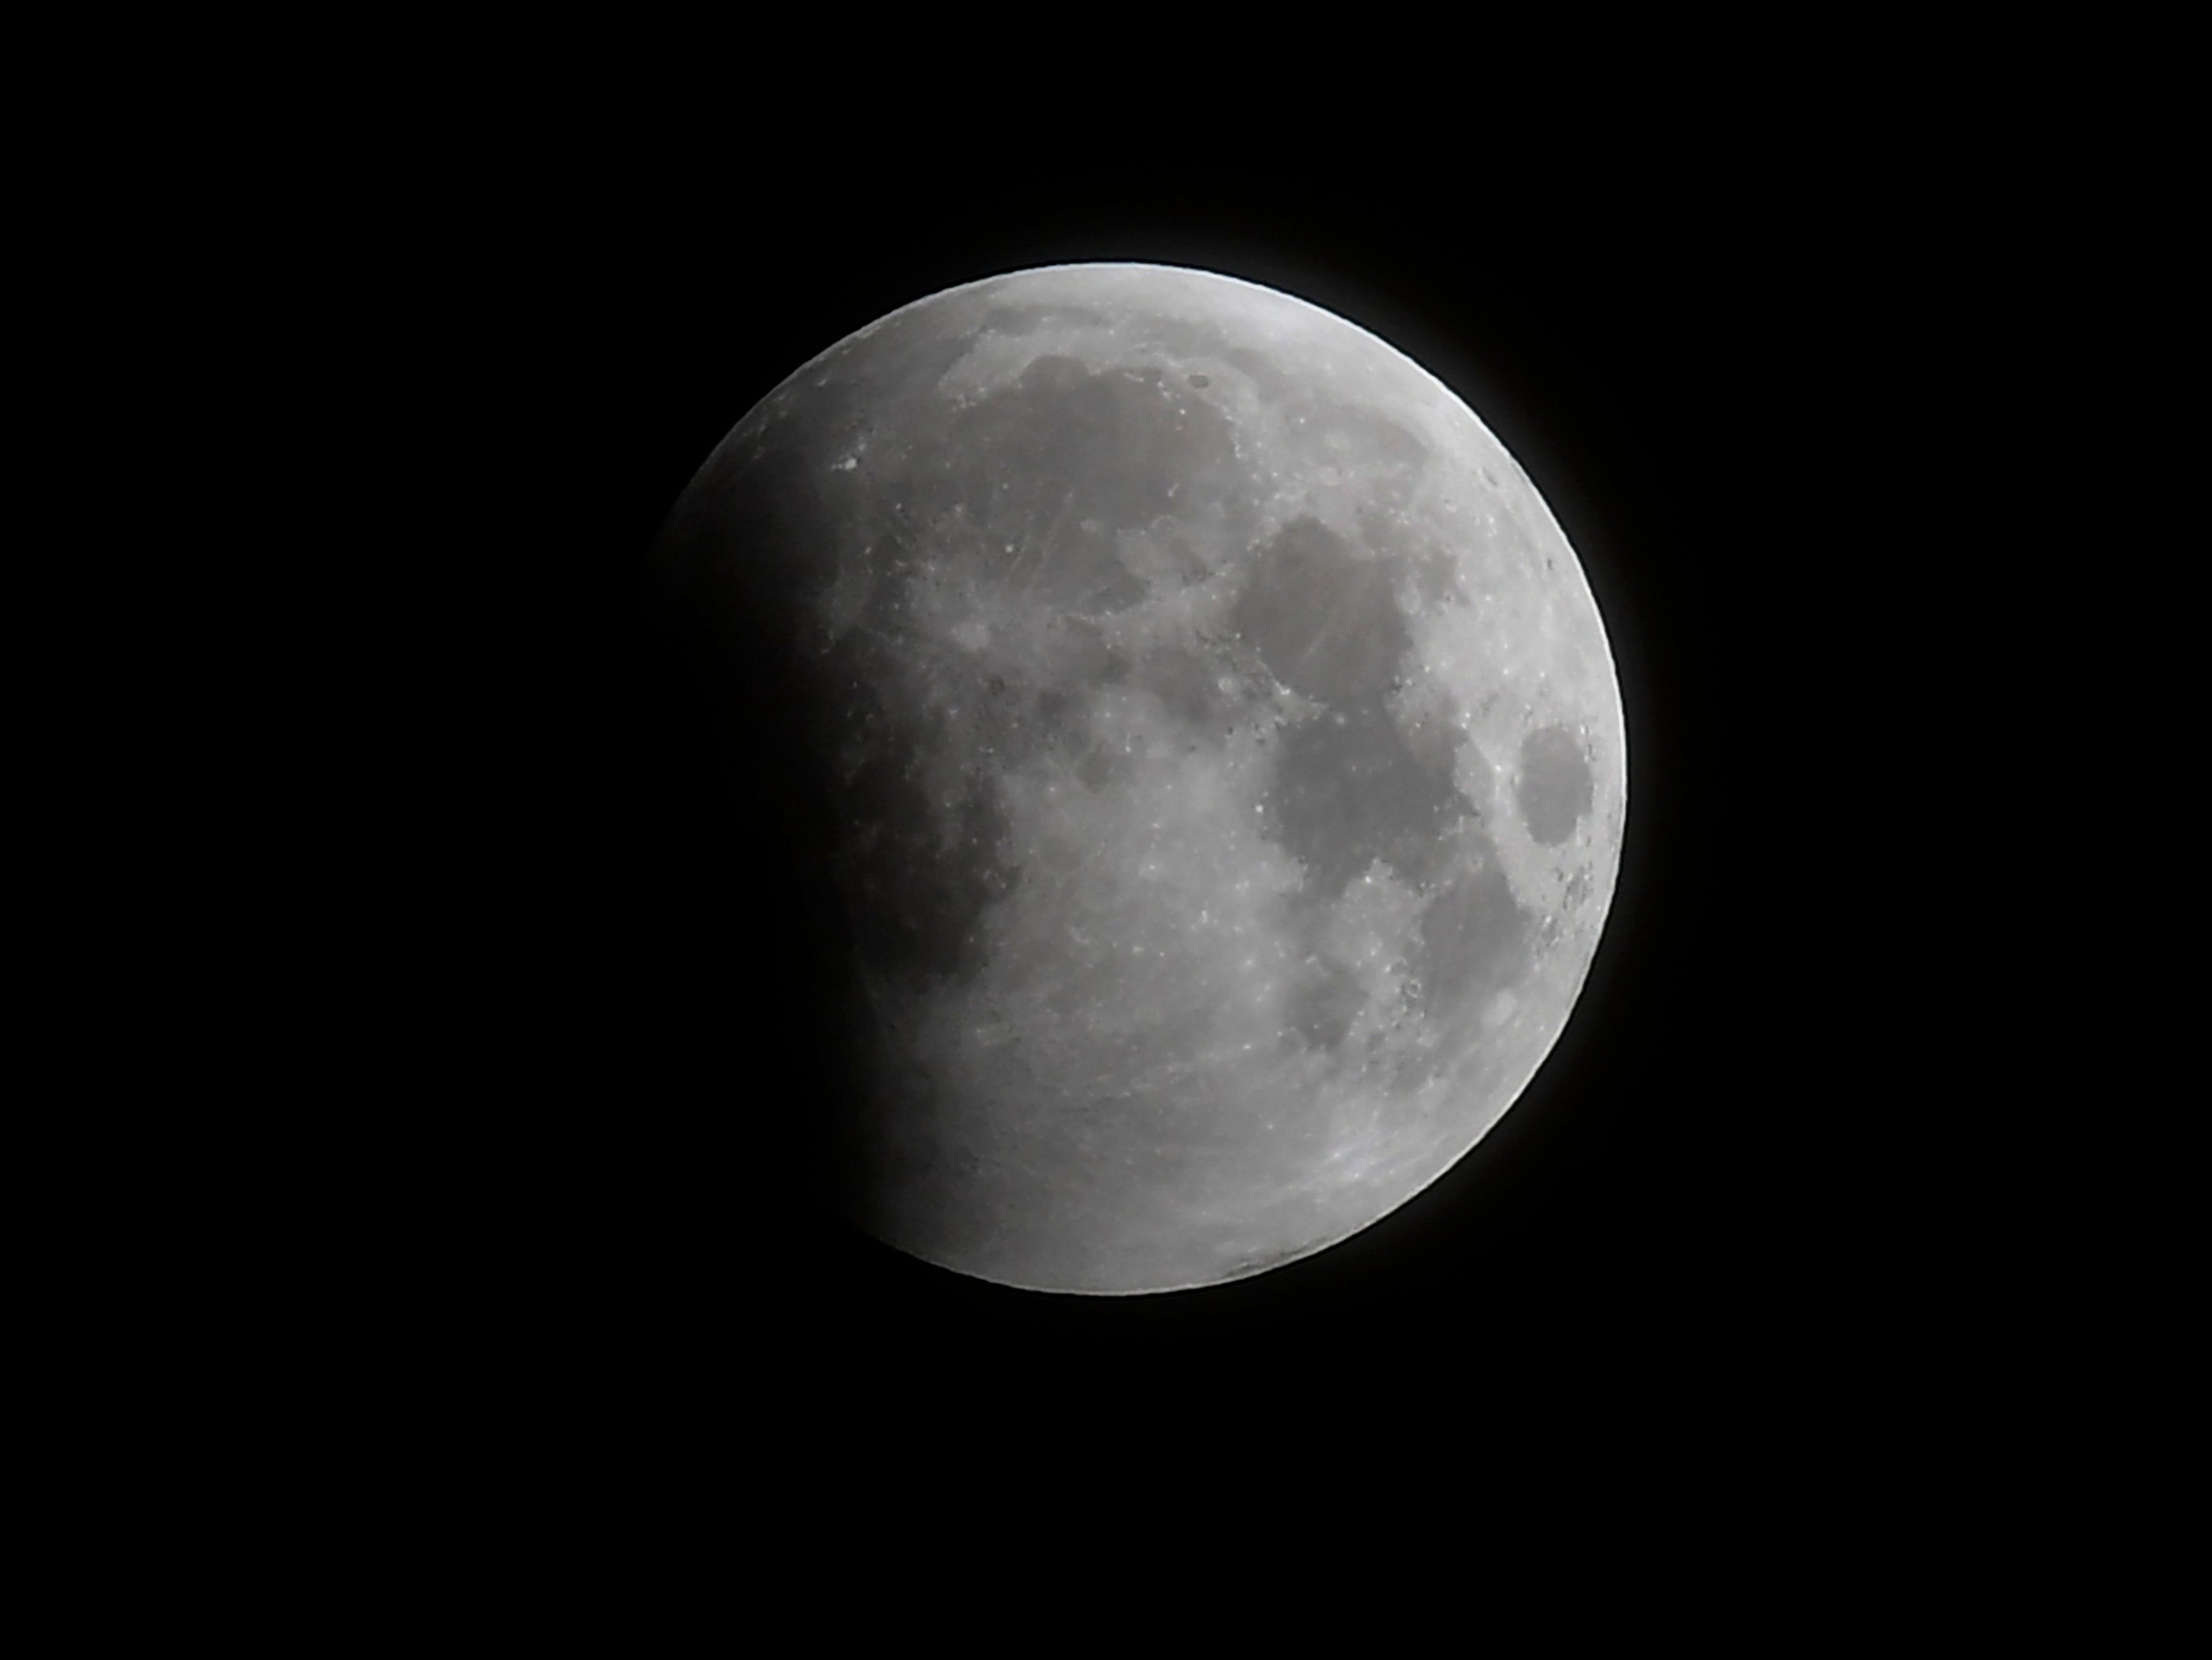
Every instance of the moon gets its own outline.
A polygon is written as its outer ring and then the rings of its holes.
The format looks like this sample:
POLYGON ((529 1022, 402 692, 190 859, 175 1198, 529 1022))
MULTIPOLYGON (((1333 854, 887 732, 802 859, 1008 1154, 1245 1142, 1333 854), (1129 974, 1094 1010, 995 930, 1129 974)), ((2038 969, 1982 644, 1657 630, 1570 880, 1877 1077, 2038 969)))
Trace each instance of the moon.
POLYGON ((665 598, 706 648, 712 685, 793 850, 791 868, 763 876, 821 897, 818 973, 837 999, 818 1090, 745 1110, 818 1113, 833 1201, 848 1219, 897 1250, 964 1274, 1035 1291, 1118 1295, 1201 1287, 1267 1271, 1336 1243, 1395 1210, 1462 1158, 1519 1098, 1564 1031, 1586 978, 1613 892, 1627 806, 1624 721, 1611 649, 1587 579, 1553 513, 1500 442, 1444 384, 1365 330, 1294 297, 1212 272, 1100 263, 1018 271, 919 299, 820 352, 754 406, 714 451, 674 507, 656 556, 665 598))

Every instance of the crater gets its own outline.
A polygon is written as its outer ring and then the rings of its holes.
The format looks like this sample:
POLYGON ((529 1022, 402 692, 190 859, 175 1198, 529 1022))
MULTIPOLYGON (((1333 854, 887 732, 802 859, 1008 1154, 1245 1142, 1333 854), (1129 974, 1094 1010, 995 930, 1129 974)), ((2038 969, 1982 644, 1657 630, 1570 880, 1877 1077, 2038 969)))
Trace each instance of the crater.
POLYGON ((1316 1248, 1315 1241, 1305 1241, 1294 1244, 1244 1252, 1231 1259, 1219 1276, 1224 1281, 1247 1278, 1303 1258, 1316 1248))
POLYGON ((1409 429, 1370 408, 1329 400, 1300 400, 1297 406, 1305 417, 1304 441, 1314 453, 1340 468, 1345 477, 1358 479, 1363 499, 1371 508, 1385 511, 1404 507, 1431 458, 1430 447, 1409 429))
POLYGON ((1567 727, 1553 725, 1532 731, 1522 741, 1516 798, 1518 812, 1531 836, 1538 844, 1552 848, 1566 841, 1593 804, 1593 784, 1589 767, 1580 741, 1567 727))
POLYGON ((1340 1047, 1366 1004, 1366 994, 1356 975, 1334 959, 1320 958, 1310 974, 1294 985, 1289 995, 1285 1013, 1290 1025, 1308 1049, 1328 1051, 1340 1047))

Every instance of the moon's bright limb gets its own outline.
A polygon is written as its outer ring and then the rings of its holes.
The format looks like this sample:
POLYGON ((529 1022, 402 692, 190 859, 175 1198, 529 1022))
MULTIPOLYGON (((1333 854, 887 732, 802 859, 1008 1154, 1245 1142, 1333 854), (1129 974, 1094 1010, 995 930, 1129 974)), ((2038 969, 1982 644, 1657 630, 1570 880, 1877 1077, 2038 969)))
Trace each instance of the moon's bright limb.
POLYGON ((1302 301, 1228 277, 1159 266, 1097 264, 1021 271, 932 295, 854 333, 799 368, 750 412, 704 465, 672 514, 663 546, 672 591, 772 671, 781 715, 804 735, 786 794, 841 898, 857 1084, 836 1097, 847 1213, 897 1248, 988 1280, 1061 1292, 1129 1292, 1200 1286, 1245 1275, 1330 1245, 1395 1209, 1461 1158, 1523 1090, 1568 1020, 1611 901, 1626 813, 1625 732, 1613 663, 1592 593, 1558 523, 1500 443, 1448 388, 1374 336, 1302 301))

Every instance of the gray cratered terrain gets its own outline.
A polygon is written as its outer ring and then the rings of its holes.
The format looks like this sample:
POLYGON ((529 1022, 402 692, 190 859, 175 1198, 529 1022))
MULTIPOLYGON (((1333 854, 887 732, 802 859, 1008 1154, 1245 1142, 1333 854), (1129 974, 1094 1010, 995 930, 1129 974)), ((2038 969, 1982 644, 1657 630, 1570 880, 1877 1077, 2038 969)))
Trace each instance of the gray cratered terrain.
POLYGON ((818 881, 836 897, 824 947, 843 994, 832 1087, 745 1108, 828 1115, 844 1213, 888 1243, 949 1268, 1020 1287, 1111 1294, 1196 1286, 1243 1276, 1321 1250, 1388 1214, 1457 1161, 1516 1099, 1561 1033, 1588 971, 1613 888, 1626 801, 1623 721, 1607 642, 1585 578, 1553 517, 1502 446, 1444 386, 1375 337, 1297 300, 1219 276, 1154 266, 1100 264, 1021 271, 932 295, 853 334, 793 374, 732 430, 683 496, 663 538, 668 593, 704 627, 784 741, 773 793, 817 866, 762 879, 818 881))

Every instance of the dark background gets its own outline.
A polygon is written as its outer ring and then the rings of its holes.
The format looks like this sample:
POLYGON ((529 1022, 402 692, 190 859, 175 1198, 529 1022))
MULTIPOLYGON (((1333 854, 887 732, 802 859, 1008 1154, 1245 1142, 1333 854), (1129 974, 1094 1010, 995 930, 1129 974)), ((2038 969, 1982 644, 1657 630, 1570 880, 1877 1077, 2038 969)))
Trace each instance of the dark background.
POLYGON ((588 1384, 654 1423, 698 1425, 740 1393, 793 1432, 956 1435, 975 1445, 1019 1444, 1043 1417, 1180 1415, 1193 1400, 1250 1426, 1331 1412, 1453 1411, 1472 1424, 1534 1391, 1602 1415, 1799 1369, 1859 1316, 1833 1162, 1850 1048, 1837 1014, 1871 921, 1838 878, 1859 830, 1829 786, 1873 767, 1874 740, 1838 737, 1832 648, 1853 575, 1830 556, 1858 491, 1830 459, 1856 409, 1884 240, 1847 236, 1848 181, 1778 193, 1744 169, 1525 168, 1493 179, 1066 163, 928 178, 791 163, 750 173, 585 155, 448 180, 382 268, 419 337, 440 343, 410 465, 447 489, 433 549, 436 675, 427 676, 416 848, 435 926, 416 946, 416 1013, 433 1038, 422 1116, 441 1153, 420 1176, 456 1340, 588 1384), (1531 474, 1579 554, 1613 643, 1630 729, 1628 838, 1605 939, 1565 1037, 1509 1116, 1455 1168, 1395 1214, 1318 1256, 1222 1289, 1123 1300, 1043 1297, 987 1286, 902 1256, 817 1214, 806 1201, 805 1126, 823 1040, 801 978, 807 924, 775 842, 644 603, 646 558, 662 517, 719 439, 783 375, 857 326, 947 285, 1034 265, 1090 258, 1196 265, 1292 292, 1378 333, 1459 391, 1531 474))
MULTIPOLYGON (((62 1087, 97 1157, 32 1277, 117 1237, 124 1300, 66 1291, 87 1329, 142 1331, 100 1444, 152 1421, 205 1468, 173 1488, 195 1540, 258 1444, 285 1486, 261 1511, 305 1554, 332 1550, 317 1515, 359 1506, 374 1600, 437 1552, 465 1580, 501 1548, 631 1537, 662 1574, 789 1579, 834 1619, 860 1602, 967 1619, 1005 1580, 974 1508, 1097 1583, 1224 1575, 1240 1543, 1270 1554, 1255 1604, 1344 1602, 1340 1541, 1442 1542, 1464 1583, 1477 1518, 1573 1559, 1658 1453, 1659 1538, 1734 1570, 1745 1540, 1850 1566, 1851 1585, 1786 1605, 1825 1614, 1899 1576, 1896 1523, 1924 1516, 1923 1578, 1949 1577, 1990 1495, 2051 1492, 2053 1444, 2132 1473, 2106 1436, 2143 1418, 2124 1292, 2143 1271, 2144 1137, 2181 1098, 2057 1073, 2067 1045, 2128 1048, 2142 1026, 2083 1004, 2140 975, 2058 930, 2107 909, 2077 874, 2110 835, 2071 811, 2114 681, 2080 675, 2080 651, 2143 638, 2130 573, 2185 544, 2114 533, 2113 506, 2173 472, 2168 429, 2106 369, 2171 370, 2174 333, 2136 320, 2177 221, 2142 158, 2173 150, 2141 117, 2107 124, 2075 59, 2017 74, 2003 40, 1944 58, 1910 30, 1822 21, 1802 44, 1661 24, 1673 57, 1610 36, 1539 54, 1360 19, 1347 33, 1434 59, 1447 87, 1337 64, 1337 28, 1285 70, 1124 18, 1068 17, 1089 39, 1006 74, 987 62, 996 25, 919 19, 960 61, 925 65, 842 15, 833 49, 670 35, 627 68, 592 21, 564 67, 547 31, 356 30, 278 55, 227 46, 241 97, 155 43, 143 106, 89 55, 98 93, 31 148, 31 189, 68 205, 30 263, 88 306, 27 311, 28 334, 111 424, 31 394, 33 424, 94 464, 26 556, 89 578, 83 609, 22 608, 29 638, 80 625, 33 729, 106 697, 119 739, 162 739, 158 773, 119 744, 82 745, 82 775, 132 786, 89 814, 85 878, 24 866, 93 974, 32 962, 85 1013, 62 1087), (1458 389, 1535 478, 1587 569, 1616 651, 1630 725, 1629 833, 1610 926, 1566 1037, 1508 1119, 1428 1193, 1332 1250, 1233 1287, 1114 1301, 1015 1294, 897 1257, 807 1205, 804 1152, 823 1049, 802 975, 808 917, 641 599, 653 533, 708 451, 781 375, 858 325, 946 285, 1051 259, 1187 261, 1287 289, 1376 331, 1458 389), (878 1593, 878 1567, 942 1535, 965 1558, 925 1602, 878 1593), (1565 1515, 1493 1502, 1492 1474, 1530 1459, 1565 1515), (132 876, 164 902, 112 927, 87 905, 132 876), (1120 1530, 1118 1554, 1066 1540, 1086 1516, 1120 1530), (148 1172, 115 1203, 118 1154, 148 1172)), ((2088 79, 2156 111, 2123 37, 2088 79)), ((1358 1583, 1364 1609, 1414 1582, 1398 1563, 1358 1583)), ((2021 1507, 2048 1538, 2101 1511, 2021 1507)), ((516 1598, 565 1619, 574 1574, 516 1598)))

